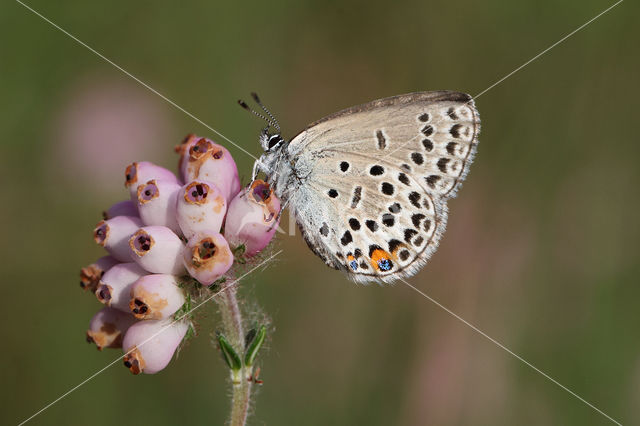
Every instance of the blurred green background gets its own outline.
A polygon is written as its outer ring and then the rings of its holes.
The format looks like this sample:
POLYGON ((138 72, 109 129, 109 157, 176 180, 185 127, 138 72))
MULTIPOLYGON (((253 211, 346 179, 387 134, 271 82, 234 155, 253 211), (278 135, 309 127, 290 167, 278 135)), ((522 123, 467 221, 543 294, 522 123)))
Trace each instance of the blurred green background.
MULTIPOLYGON (((484 124, 478 156, 458 198, 452 201, 448 232, 430 264, 410 282, 623 424, 640 424, 640 375, 638 226, 640 145, 634 129, 638 122, 638 5, 628 0, 476 100, 484 124)), ((444 89, 478 93, 613 3, 608 1, 358 2, 317 1, 219 2, 101 2, 29 0, 29 5, 257 156, 257 134, 262 125, 234 103, 255 89, 277 116, 289 138, 311 121, 345 107, 404 92, 444 89)), ((124 198, 123 169, 131 161, 146 159, 173 168, 178 161, 172 149, 189 131, 223 140, 14 1, 0 5, 0 125, 3 135, 0 143, 2 324, 0 328, 1 424, 17 424, 122 354, 113 350, 100 353, 84 341, 84 332, 99 303, 78 287, 78 269, 102 255, 90 236, 103 208, 124 198)), ((300 237, 279 236, 276 246, 285 252, 266 269, 253 274, 242 284, 245 297, 257 298, 277 329, 261 359, 263 386, 258 390, 252 425, 415 425, 608 424, 607 419, 400 282, 392 287, 354 285, 313 256, 300 237)), ((226 369, 209 338, 216 318, 212 304, 200 325, 200 333, 165 371, 155 376, 133 376, 118 363, 34 419, 30 424, 222 424, 228 416, 228 387, 226 369)), ((253 159, 227 143, 247 180, 253 159)))

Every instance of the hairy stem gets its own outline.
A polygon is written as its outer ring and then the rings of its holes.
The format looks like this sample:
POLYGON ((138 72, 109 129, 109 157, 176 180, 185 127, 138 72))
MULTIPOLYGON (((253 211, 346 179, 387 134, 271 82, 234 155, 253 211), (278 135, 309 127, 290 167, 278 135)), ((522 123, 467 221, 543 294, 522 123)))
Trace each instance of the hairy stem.
MULTIPOLYGON (((222 317, 225 336, 236 352, 243 358, 245 351, 245 341, 242 314, 237 299, 236 288, 232 282, 229 288, 222 292, 217 300, 222 317)), ((230 426, 244 426, 248 417, 250 405, 251 387, 251 382, 246 378, 251 376, 251 372, 247 372, 245 366, 238 372, 232 372, 232 406, 230 422, 230 426)))

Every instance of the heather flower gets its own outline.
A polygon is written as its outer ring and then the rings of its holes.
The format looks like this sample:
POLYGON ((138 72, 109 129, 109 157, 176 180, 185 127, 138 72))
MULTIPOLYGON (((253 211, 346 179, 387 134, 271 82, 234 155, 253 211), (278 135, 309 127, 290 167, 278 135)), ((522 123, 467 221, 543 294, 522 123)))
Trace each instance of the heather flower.
POLYGON ((100 280, 105 272, 118 263, 120 263, 112 256, 108 255, 100 258, 93 263, 81 269, 80 274, 81 279, 80 284, 81 288, 94 292, 95 292, 100 280))
POLYGON ((129 248, 129 238, 139 227, 143 226, 142 222, 138 217, 124 216, 118 216, 111 219, 100 221, 94 230, 94 241, 105 248, 113 257, 122 262, 127 262, 132 261, 129 248))
POLYGON ((139 215, 138 209, 136 205, 133 201, 129 200, 118 202, 112 205, 110 208, 103 212, 103 216, 104 220, 108 220, 117 216, 127 216, 138 217, 139 215))
POLYGON ((223 276, 233 264, 234 258, 227 242, 221 234, 212 231, 196 233, 188 242, 186 248, 183 252, 183 256, 184 264, 191 276, 195 278, 203 285, 210 285, 223 276))
POLYGON ((137 198, 137 189, 140 184, 143 184, 153 179, 162 180, 178 183, 178 180, 174 173, 165 168, 156 165, 150 162, 142 161, 144 162, 134 162, 127 167, 125 171, 125 186, 129 189, 132 201, 136 202, 137 198))
POLYGON ((95 292, 96 296, 101 303, 125 312, 129 312, 130 289, 133 283, 148 273, 135 263, 122 263, 114 266, 104 274, 95 292))
POLYGON ((188 182, 194 180, 201 180, 213 182, 217 185, 227 201, 229 201, 237 194, 241 187, 240 181, 238 175, 237 167, 229 151, 225 148, 208 139, 199 137, 194 135, 189 135, 182 144, 177 149, 181 156, 179 161, 180 175, 184 182, 188 182))
POLYGON ((228 210, 225 228, 225 236, 231 245, 236 246, 245 245, 245 255, 249 257, 254 255, 265 248, 271 240, 276 231, 279 220, 280 203, 267 183, 261 180, 257 180, 239 193, 231 202, 228 210))
POLYGON ((176 216, 176 199, 181 188, 181 185, 175 182, 152 179, 145 183, 138 186, 137 191, 137 208, 141 219, 145 225, 154 225, 167 227, 177 234, 182 236, 182 232, 178 224, 176 216))
POLYGON ((134 375, 142 372, 149 374, 155 374, 167 366, 178 346, 186 334, 189 327, 187 323, 179 321, 174 323, 169 320, 150 320, 146 321, 140 321, 131 326, 125 334, 122 346, 125 353, 124 364, 134 375))
POLYGON ((122 342, 124 335, 131 325, 137 321, 133 316, 120 310, 109 307, 105 307, 95 314, 90 323, 88 331, 86 333, 87 341, 95 343, 98 350, 105 348, 118 348, 122 347, 122 342))
POLYGON ((235 162, 227 150, 209 139, 191 135, 176 149, 181 155, 179 166, 180 181, 171 171, 149 162, 134 162, 126 168, 126 185, 132 199, 114 204, 104 214, 104 219, 94 229, 94 240, 110 253, 81 270, 81 286, 94 292, 98 300, 106 306, 92 318, 86 338, 101 348, 123 347, 124 365, 133 373, 155 374, 165 368, 182 342, 195 334, 193 310, 209 300, 217 301, 222 316, 215 340, 231 373, 234 391, 240 390, 248 395, 252 383, 255 359, 267 333, 265 325, 244 323, 236 296, 235 262, 243 264, 266 247, 274 235, 279 220, 280 202, 267 183, 257 180, 242 190, 235 162))
POLYGON ((183 187, 177 199, 176 210, 177 220, 184 235, 189 240, 197 231, 219 231, 223 223, 225 217, 227 204, 223 195, 214 183, 202 181, 192 181, 183 187))
POLYGON ((185 298, 183 290, 179 287, 176 277, 168 274, 153 274, 144 276, 138 279, 133 285, 130 292, 131 298, 129 302, 129 307, 134 316, 139 319, 151 320, 167 319, 182 307, 185 302, 185 298))
POLYGON ((181 261, 181 256, 184 246, 182 240, 172 231, 168 228, 163 226, 147 226, 137 230, 129 239, 129 246, 131 253, 130 257, 140 266, 149 272, 179 275, 185 271, 181 261))

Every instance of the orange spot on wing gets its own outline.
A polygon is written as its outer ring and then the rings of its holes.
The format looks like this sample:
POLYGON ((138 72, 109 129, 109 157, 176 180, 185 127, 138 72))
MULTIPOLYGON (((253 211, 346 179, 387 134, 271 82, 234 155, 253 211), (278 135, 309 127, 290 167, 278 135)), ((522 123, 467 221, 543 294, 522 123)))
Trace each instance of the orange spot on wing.
POLYGON ((380 249, 375 249, 371 255, 371 264, 375 270, 380 271, 381 271, 379 264, 380 260, 386 260, 391 261, 392 257, 392 255, 384 250, 380 249))

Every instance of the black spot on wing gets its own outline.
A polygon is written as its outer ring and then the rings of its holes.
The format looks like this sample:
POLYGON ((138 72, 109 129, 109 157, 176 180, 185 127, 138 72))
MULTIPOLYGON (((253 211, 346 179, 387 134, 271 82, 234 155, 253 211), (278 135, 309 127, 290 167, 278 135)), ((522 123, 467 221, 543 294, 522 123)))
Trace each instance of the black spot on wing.
POLYGON ((373 176, 379 176, 383 174, 384 173, 384 169, 382 166, 378 165, 375 165, 371 167, 369 173, 373 176))
POLYGON ((400 241, 395 239, 392 239, 388 242, 389 252, 393 253, 399 246, 403 245, 404 244, 400 241))
POLYGON ((351 207, 352 208, 356 208, 361 199, 362 190, 362 186, 357 186, 354 190, 352 198, 351 207))
POLYGON ((415 230, 410 228, 406 228, 404 232, 404 239, 406 243, 410 242, 413 237, 419 233, 415 230))
POLYGON ((450 160, 451 159, 443 157, 438 160, 437 165, 438 168, 441 172, 446 173, 447 171, 447 167, 446 167, 450 160))
POLYGON ((379 131, 376 131, 376 136, 378 144, 378 149, 384 149, 386 146, 386 139, 382 131, 381 130, 377 130, 379 131))
POLYGON ((425 177, 426 182, 430 188, 435 189, 435 185, 441 178, 440 176, 436 175, 431 175, 427 177, 425 177))
POLYGON ((345 231, 345 232, 341 238, 341 244, 344 246, 348 245, 349 243, 353 241, 352 235, 351 235, 350 231, 345 231))

